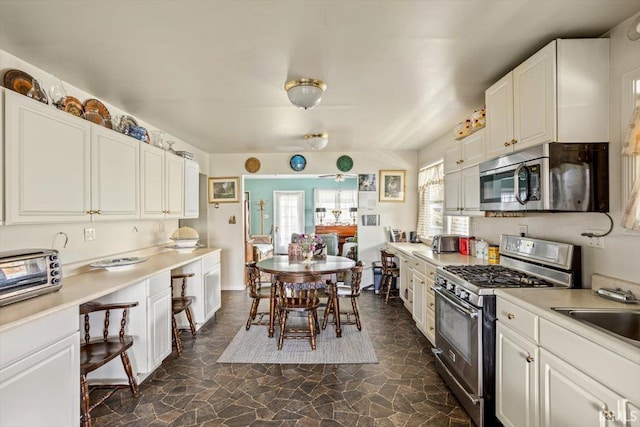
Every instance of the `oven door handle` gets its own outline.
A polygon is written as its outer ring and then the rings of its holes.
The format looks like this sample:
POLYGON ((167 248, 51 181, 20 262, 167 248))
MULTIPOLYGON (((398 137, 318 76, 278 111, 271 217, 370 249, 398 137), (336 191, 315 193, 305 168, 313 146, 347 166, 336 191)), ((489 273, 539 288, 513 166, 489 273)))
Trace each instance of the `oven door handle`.
POLYGON ((442 297, 452 304, 455 309, 461 313, 466 315, 471 318, 474 319, 478 317, 478 313, 470 310, 462 306, 456 301, 439 290, 441 289, 437 287, 433 290, 436 294, 442 297))
POLYGON ((454 374, 453 374, 442 360, 440 356, 443 351, 437 348, 432 348, 432 352, 437 359, 439 359, 441 366, 446 370, 449 377, 455 382, 459 389, 463 391, 466 395, 469 400, 475 405, 479 404, 480 400, 477 395, 471 394, 466 391, 466 390, 458 380, 454 374))

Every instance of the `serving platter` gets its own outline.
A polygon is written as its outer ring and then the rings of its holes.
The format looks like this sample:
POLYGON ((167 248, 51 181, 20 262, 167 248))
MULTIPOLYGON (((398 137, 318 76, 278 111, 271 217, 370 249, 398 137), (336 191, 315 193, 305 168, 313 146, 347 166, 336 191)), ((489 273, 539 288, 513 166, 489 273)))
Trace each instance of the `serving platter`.
POLYGON ((89 264, 90 267, 95 268, 102 268, 108 271, 116 271, 125 270, 133 267, 139 263, 145 262, 148 258, 138 257, 125 257, 121 258, 106 259, 89 264))
POLYGON ((62 105, 62 109, 66 112, 78 117, 83 117, 84 112, 84 108, 82 103, 76 98, 72 96, 66 96, 62 105))
POLYGON ((102 118, 104 120, 112 118, 109 112, 109 111, 105 105, 100 101, 96 99, 89 99, 84 102, 84 106, 85 110, 93 108, 97 109, 97 110, 99 114, 102 118))
POLYGON ((35 82, 37 91, 37 96, 34 96, 35 99, 48 105, 48 97, 38 82, 29 74, 21 70, 15 69, 9 69, 4 75, 4 86, 21 94, 27 96, 27 93, 32 89, 33 83, 31 82, 35 82))

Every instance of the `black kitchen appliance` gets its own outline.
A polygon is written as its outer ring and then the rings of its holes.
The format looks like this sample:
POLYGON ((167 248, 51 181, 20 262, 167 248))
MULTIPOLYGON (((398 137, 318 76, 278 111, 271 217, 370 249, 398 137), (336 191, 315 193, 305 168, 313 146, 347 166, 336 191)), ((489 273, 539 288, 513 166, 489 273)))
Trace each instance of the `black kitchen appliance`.
POLYGON ((500 245, 500 264, 490 265, 452 265, 437 268, 434 287, 436 304, 436 346, 433 350, 436 358, 436 368, 478 427, 502 425, 495 416, 494 390, 495 386, 495 342, 496 298, 494 294, 496 288, 529 287, 581 287, 581 247, 568 244, 518 236, 502 235, 500 245))

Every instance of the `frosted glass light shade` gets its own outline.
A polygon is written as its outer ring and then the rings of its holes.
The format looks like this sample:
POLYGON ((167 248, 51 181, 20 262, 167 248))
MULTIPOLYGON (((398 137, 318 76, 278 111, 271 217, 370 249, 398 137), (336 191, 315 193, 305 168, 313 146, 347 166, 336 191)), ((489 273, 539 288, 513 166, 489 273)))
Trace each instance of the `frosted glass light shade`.
POLYGON ((320 150, 326 147, 328 143, 329 135, 324 133, 322 134, 309 134, 305 135, 305 140, 313 150, 320 150))
POLYGON ((302 78, 304 79, 293 80, 286 83, 285 87, 288 97, 292 104, 299 108, 308 109, 312 108, 319 104, 326 89, 327 85, 323 82, 319 80, 302 78))

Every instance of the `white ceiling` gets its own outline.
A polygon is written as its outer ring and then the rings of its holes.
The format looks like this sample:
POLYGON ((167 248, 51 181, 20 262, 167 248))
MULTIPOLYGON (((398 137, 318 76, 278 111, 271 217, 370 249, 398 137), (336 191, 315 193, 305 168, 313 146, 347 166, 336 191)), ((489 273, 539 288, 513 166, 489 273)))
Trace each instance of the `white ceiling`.
POLYGON ((106 0, 0 0, 0 48, 53 74, 209 153, 233 153, 295 151, 304 146, 304 133, 328 132, 331 138, 326 151, 353 151, 419 149, 443 134, 483 104, 484 89, 554 37, 597 37, 640 10, 640 0, 508 0, 338 1, 236 0, 232 1, 106 0), (306 111, 291 106, 282 85, 288 80, 299 77, 322 79, 329 86, 319 107, 306 111))

